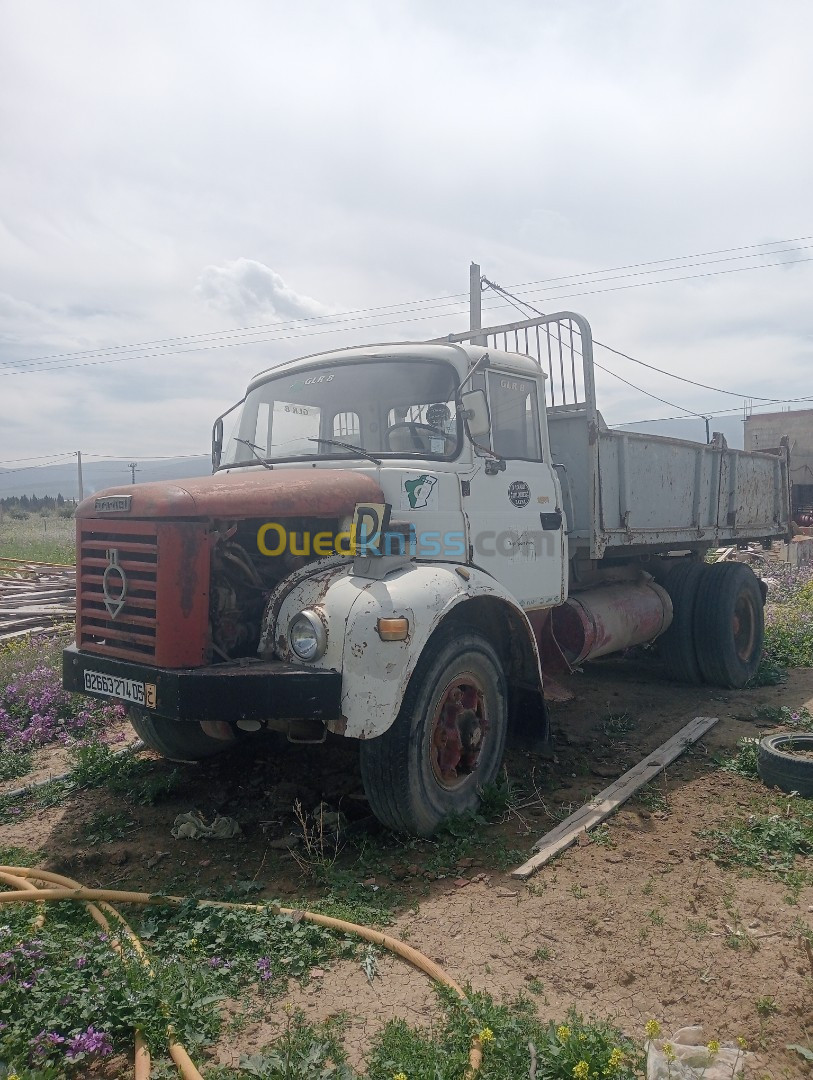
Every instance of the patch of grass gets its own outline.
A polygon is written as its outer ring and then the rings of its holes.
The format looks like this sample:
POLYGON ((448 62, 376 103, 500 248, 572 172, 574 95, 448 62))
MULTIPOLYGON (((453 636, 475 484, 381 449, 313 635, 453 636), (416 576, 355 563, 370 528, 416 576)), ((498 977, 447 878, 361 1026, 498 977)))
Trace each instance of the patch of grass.
MULTIPOLYGON (((270 906, 254 911, 201 908, 192 900, 181 907, 148 909, 137 929, 154 961, 149 975, 122 935, 123 955, 119 958, 82 909, 53 905, 42 929, 32 926, 30 904, 6 909, 0 929, 0 964, 5 977, 0 1003, 0 1060, 20 1073, 32 1063, 61 1077, 73 1072, 66 1053, 90 1023, 104 1036, 104 1047, 95 1057, 129 1050, 134 1026, 142 1027, 152 1052, 165 1053, 167 1023, 173 1023, 179 1039, 195 1057, 221 1030, 220 1003, 227 997, 252 1004, 260 998, 285 992, 289 978, 307 980, 310 970, 339 957, 353 957, 357 951, 356 942, 293 916, 278 916, 270 906)), ((302 1073, 302 1078, 322 1075, 314 1070, 302 1073)), ((287 1035, 293 1037, 296 1025, 290 1026, 287 1035)), ((300 1041, 289 1043, 292 1054, 300 1041)), ((339 1047, 331 1047, 331 1054, 339 1055, 339 1047)), ((21 856, 10 850, 15 863, 21 856)))
POLYGON ((27 775, 33 768, 33 752, 22 750, 5 750, 0 753, 0 781, 15 779, 27 775))
POLYGON ((129 833, 133 831, 136 826, 129 814, 119 813, 109 813, 101 811, 95 814, 82 825, 79 831, 79 835, 84 842, 92 844, 102 844, 111 843, 121 839, 129 833))
POLYGON ((712 844, 707 853, 712 860, 725 867, 739 867, 765 873, 776 873, 783 882, 791 874, 801 874, 806 881, 813 881, 813 872, 796 867, 797 859, 813 855, 813 802, 806 800, 789 800, 785 814, 751 814, 747 819, 702 832, 701 837, 712 844))
POLYGON ((609 826, 605 825, 599 825, 589 833, 589 837, 592 842, 604 847, 613 848, 617 846, 612 836, 609 826))
POLYGON ((26 560, 71 565, 75 562, 75 522, 72 517, 64 518, 58 515, 43 516, 35 513, 15 518, 10 515, 0 524, 0 549, 5 557, 26 560))
POLYGON ((636 802, 651 812, 668 812, 669 805, 665 787, 656 787, 656 780, 641 789, 634 797, 634 801, 636 802))
POLYGON ((478 993, 464 1003, 443 994, 445 1017, 443 1025, 432 1029, 411 1028, 402 1020, 391 1021, 376 1041, 368 1062, 368 1080, 391 1080, 398 1075, 436 1080, 457 1080, 466 1073, 472 1035, 479 1035, 483 1048, 482 1076, 491 1080, 510 1080, 535 1075, 546 1080, 569 1080, 596 1075, 614 1080, 631 1080, 641 1074, 643 1063, 641 1050, 610 1024, 593 1020, 587 1021, 572 1011, 563 1024, 543 1023, 537 1019, 535 1005, 526 999, 520 999, 509 1006, 497 1005, 487 994, 478 993))
POLYGON ((769 996, 763 996, 756 1000, 755 1005, 756 1011, 761 1017, 766 1018, 774 1015, 779 1012, 779 1007, 773 998, 769 996))
POLYGON ((615 740, 623 739, 628 734, 636 727, 635 722, 627 712, 615 714, 612 713, 607 716, 603 722, 602 728, 605 735, 609 738, 615 740))
POLYGON ((250 1055, 241 1056, 239 1069, 219 1068, 207 1070, 207 1080, 249 1080, 254 1077, 263 1080, 353 1080, 356 1074, 346 1063, 346 1056, 341 1043, 341 1035, 346 1023, 343 1017, 332 1017, 320 1024, 307 1023, 301 1010, 287 1013, 285 1028, 282 1033, 269 1047, 250 1055))
POLYGON ((793 708, 786 706, 775 707, 769 706, 759 706, 755 711, 755 718, 761 722, 776 725, 784 729, 806 732, 813 732, 813 714, 804 706, 793 708))
POLYGON ((34 867, 43 859, 43 852, 36 850, 32 850, 14 845, 0 845, 0 864, 24 867, 34 867))
POLYGON ((178 769, 166 770, 162 763, 151 760, 140 760, 128 751, 113 751, 108 744, 92 742, 71 749, 72 767, 67 781, 75 788, 82 789, 103 787, 115 794, 122 795, 139 804, 152 805, 166 798, 175 791, 181 781, 181 775, 178 769))
POLYGON ((743 737, 737 741, 737 756, 724 758, 720 764, 721 769, 735 773, 749 779, 758 779, 757 763, 760 738, 743 737))

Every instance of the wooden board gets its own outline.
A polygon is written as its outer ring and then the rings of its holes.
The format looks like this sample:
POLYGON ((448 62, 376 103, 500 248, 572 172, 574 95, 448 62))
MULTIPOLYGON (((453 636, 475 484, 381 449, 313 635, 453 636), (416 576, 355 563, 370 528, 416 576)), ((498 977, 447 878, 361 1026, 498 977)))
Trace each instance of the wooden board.
POLYGON ((529 877, 542 865, 577 841, 579 835, 601 823, 628 799, 699 739, 718 721, 718 717, 695 717, 692 721, 612 784, 540 839, 533 847, 536 854, 512 872, 512 877, 524 879, 529 877))

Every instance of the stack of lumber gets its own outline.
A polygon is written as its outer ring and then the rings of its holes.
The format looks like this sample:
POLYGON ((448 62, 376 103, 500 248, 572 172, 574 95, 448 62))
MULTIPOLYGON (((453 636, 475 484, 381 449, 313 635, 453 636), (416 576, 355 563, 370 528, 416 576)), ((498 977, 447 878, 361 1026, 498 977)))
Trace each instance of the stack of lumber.
POLYGON ((75 614, 75 566, 41 563, 0 557, 0 642, 48 630, 57 625, 73 621, 75 614))

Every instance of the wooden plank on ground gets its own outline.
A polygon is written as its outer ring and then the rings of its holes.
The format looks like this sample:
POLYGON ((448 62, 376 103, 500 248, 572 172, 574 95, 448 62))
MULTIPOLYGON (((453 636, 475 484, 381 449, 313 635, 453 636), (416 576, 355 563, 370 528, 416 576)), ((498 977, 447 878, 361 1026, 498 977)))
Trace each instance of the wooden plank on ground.
POLYGON ((512 872, 512 877, 525 879, 531 876, 540 866, 577 841, 579 835, 598 825, 608 817, 629 798, 684 752, 686 748, 697 741, 718 721, 719 717, 696 717, 657 749, 539 840, 534 846, 536 854, 512 872))
POLYGON ((44 626, 37 626, 26 629, 13 631, 7 633, 0 628, 0 642, 5 642, 19 637, 30 636, 39 632, 45 632, 48 628, 44 626))

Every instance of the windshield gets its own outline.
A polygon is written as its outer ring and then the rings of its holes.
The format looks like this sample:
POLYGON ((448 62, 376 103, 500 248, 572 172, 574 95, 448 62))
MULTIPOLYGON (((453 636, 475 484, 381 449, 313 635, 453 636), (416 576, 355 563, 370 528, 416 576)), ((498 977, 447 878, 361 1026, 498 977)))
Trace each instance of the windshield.
POLYGON ((458 454, 462 426, 454 404, 458 381, 455 369, 445 362, 401 359, 343 363, 273 375, 247 394, 225 448, 221 467, 305 458, 358 457, 410 457, 452 459, 458 454))

